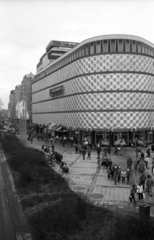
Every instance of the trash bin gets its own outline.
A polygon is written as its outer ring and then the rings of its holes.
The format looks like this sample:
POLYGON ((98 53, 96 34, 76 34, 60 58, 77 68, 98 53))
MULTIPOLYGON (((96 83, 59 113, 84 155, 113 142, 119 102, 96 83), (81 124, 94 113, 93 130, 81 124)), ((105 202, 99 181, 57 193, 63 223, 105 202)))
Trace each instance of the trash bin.
POLYGON ((139 207, 139 218, 142 220, 149 220, 150 218, 150 205, 146 204, 140 204, 139 207))

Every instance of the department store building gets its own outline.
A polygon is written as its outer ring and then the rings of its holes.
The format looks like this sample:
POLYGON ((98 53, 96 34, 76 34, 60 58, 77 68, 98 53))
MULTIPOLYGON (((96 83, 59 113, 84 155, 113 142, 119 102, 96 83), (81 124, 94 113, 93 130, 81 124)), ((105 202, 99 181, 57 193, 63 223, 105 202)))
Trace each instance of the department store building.
POLYGON ((154 114, 154 44, 140 37, 128 35, 105 35, 87 39, 73 47, 55 60, 49 63, 43 68, 39 69, 32 84, 32 105, 33 123, 44 124, 53 123, 55 134, 60 134, 64 130, 64 134, 70 136, 75 134, 81 141, 86 137, 94 144, 100 142, 102 146, 110 144, 114 145, 122 143, 129 146, 135 138, 140 142, 148 141, 149 143, 153 142, 154 114))

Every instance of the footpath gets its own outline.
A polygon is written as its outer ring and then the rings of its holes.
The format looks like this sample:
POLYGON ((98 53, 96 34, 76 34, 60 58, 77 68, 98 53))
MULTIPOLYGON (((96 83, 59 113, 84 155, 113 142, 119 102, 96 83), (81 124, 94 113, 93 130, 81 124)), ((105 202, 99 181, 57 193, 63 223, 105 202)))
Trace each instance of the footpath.
MULTIPOLYGON (((87 198, 95 205, 102 206, 107 208, 125 213, 128 213, 128 211, 133 214, 135 213, 138 214, 139 210, 139 205, 142 203, 138 201, 138 197, 136 196, 137 203, 135 205, 129 202, 130 188, 132 184, 138 184, 139 180, 139 173, 134 170, 132 165, 130 181, 130 185, 125 184, 121 182, 115 185, 113 180, 108 180, 106 170, 102 167, 98 167, 97 158, 97 154, 94 150, 91 155, 91 160, 87 160, 87 155, 84 161, 81 154, 75 154, 75 148, 68 143, 63 146, 60 142, 54 143, 55 149, 59 153, 63 154, 63 159, 67 164, 69 168, 69 173, 63 173, 59 166, 55 164, 54 167, 52 164, 51 166, 55 171, 63 176, 67 180, 69 185, 72 190, 78 193, 82 193, 87 198)), ((127 159, 129 155, 134 161, 136 155, 134 148, 126 148, 124 147, 121 151, 121 155, 114 155, 112 149, 111 158, 114 164, 121 165, 121 169, 127 169, 127 159)), ((150 205, 150 216, 154 218, 154 186, 153 189, 153 196, 149 197, 146 193, 145 199, 141 202, 146 205, 150 205)), ((27 140, 27 147, 37 149, 42 151, 41 147, 44 143, 43 141, 39 141, 36 139, 34 139, 32 144, 27 140)), ((45 145, 50 145, 49 143, 45 145)), ((141 149, 144 151, 146 149, 141 149)), ((153 156, 152 154, 151 160, 153 156)))

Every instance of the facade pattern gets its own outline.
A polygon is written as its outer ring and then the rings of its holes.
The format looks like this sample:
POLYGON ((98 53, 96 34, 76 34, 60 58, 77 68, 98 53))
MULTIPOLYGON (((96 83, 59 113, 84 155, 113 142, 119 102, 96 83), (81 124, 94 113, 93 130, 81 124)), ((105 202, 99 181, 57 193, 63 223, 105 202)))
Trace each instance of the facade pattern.
POLYGON ((45 123, 54 122, 72 127, 77 127, 83 129, 90 127, 94 129, 106 129, 110 128, 127 129, 135 127, 140 128, 149 128, 153 125, 154 115, 154 58, 137 54, 105 54, 81 58, 75 61, 55 72, 34 83, 32 87, 33 109, 33 122, 38 123, 45 123), (49 95, 49 89, 63 84, 65 90, 65 94, 57 99, 52 99, 49 95))

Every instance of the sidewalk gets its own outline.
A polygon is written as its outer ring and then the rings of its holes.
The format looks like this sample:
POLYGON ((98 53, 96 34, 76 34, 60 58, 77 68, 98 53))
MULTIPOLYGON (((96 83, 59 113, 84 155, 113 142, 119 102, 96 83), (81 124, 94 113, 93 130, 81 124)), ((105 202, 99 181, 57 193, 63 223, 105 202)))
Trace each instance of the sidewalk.
MULTIPOLYGON (((97 154, 94 150, 91 155, 91 160, 83 160, 82 155, 80 154, 76 154, 73 145, 71 148, 70 142, 66 144, 64 148, 60 142, 55 144, 55 151, 59 152, 63 154, 63 159, 67 164, 69 168, 69 174, 62 173, 61 169, 57 165, 53 167, 55 171, 62 175, 68 182, 71 189, 76 192, 80 192, 87 196, 93 204, 113 209, 120 210, 135 212, 138 212, 139 207, 139 203, 137 202, 136 206, 129 202, 130 189, 130 185, 119 183, 115 186, 113 181, 107 179, 107 175, 106 170, 102 167, 98 169, 97 154)), ((111 158, 114 163, 121 166, 122 169, 126 169, 128 155, 134 159, 136 155, 134 149, 130 148, 123 148, 121 152, 122 155, 115 155, 111 154, 111 158)), ((153 197, 146 196, 143 203, 148 204, 151 206, 151 211, 150 215, 154 217, 154 190, 153 192, 153 197)), ((27 142, 27 147, 42 150, 41 147, 44 143, 44 142, 34 139, 33 143, 27 142)), ((139 173, 132 170, 130 181, 130 184, 137 184, 139 179, 139 173)))

